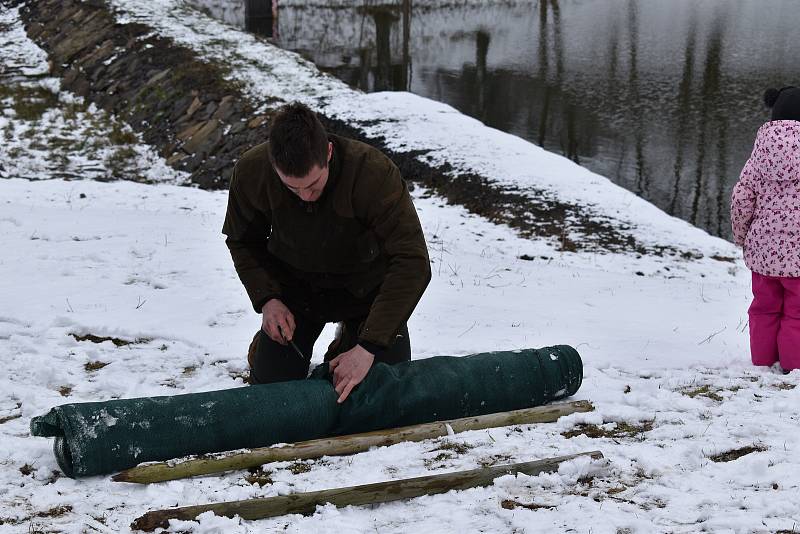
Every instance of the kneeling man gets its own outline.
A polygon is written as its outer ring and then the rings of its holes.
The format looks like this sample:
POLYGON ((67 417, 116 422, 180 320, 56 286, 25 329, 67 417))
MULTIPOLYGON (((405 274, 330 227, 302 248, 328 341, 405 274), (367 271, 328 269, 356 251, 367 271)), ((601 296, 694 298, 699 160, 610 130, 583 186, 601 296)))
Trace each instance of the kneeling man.
POLYGON ((327 322, 339 322, 338 334, 325 356, 333 373, 333 383, 341 403, 364 378, 375 360, 392 364, 411 359, 407 321, 430 280, 431 274, 426 242, 406 184, 393 162, 380 151, 358 141, 328 134, 313 111, 300 103, 284 105, 272 119, 268 141, 248 150, 234 167, 223 231, 238 274, 257 312, 262 313, 262 326, 250 347, 251 384, 300 379, 306 377, 314 343, 327 322))

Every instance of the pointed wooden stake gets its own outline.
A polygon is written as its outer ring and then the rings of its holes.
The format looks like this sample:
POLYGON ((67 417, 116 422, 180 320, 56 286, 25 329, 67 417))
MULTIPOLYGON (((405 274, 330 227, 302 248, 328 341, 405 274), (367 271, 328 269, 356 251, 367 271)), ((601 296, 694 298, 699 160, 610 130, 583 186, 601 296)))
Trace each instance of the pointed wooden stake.
POLYGON ((169 519, 193 520, 200 514, 210 511, 219 516, 232 517, 238 516, 247 520, 261 519, 288 514, 312 514, 318 505, 330 503, 338 507, 381 503, 489 485, 502 475, 522 473, 532 476, 545 472, 555 472, 562 462, 585 456, 595 459, 604 458, 600 451, 592 451, 573 455, 543 459, 537 461, 482 468, 473 470, 420 477, 282 496, 235 501, 162 510, 151 511, 136 519, 130 526, 135 530, 153 531, 157 528, 169 528, 169 519))
POLYGON ((552 422, 567 414, 592 411, 594 407, 587 401, 574 401, 519 410, 364 433, 307 441, 281 446, 265 447, 230 454, 195 458, 179 462, 164 462, 144 464, 121 472, 111 477, 117 482, 151 483, 256 467, 275 461, 288 461, 318 458, 324 456, 345 455, 366 451, 373 447, 387 446, 406 441, 414 442, 466 431, 513 425, 552 422))

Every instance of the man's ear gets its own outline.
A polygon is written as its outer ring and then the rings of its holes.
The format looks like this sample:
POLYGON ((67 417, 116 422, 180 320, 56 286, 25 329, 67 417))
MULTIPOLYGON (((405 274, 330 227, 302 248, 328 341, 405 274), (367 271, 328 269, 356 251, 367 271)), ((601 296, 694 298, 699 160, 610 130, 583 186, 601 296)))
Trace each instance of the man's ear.
POLYGON ((333 147, 332 142, 329 141, 328 146, 327 162, 330 163, 332 156, 333 147))

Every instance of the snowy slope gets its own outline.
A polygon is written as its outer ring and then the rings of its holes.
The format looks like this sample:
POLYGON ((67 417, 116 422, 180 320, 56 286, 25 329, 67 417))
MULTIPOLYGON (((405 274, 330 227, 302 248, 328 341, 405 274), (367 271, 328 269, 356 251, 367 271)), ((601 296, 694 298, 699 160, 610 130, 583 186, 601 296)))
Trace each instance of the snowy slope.
MULTIPOLYGON (((497 136, 493 142, 520 152, 540 169, 555 169, 576 184, 607 189, 609 202, 640 229, 651 229, 654 241, 670 233, 704 253, 706 259, 688 262, 671 258, 557 252, 551 244, 520 239, 510 229, 490 224, 417 189, 415 199, 431 251, 433 279, 409 325, 415 358, 560 343, 575 345, 584 358, 586 379, 576 398, 593 400, 596 412, 567 417, 554 424, 469 432, 444 439, 379 448, 356 456, 266 465, 272 484, 252 485, 242 472, 142 487, 110 482, 106 477, 73 480, 58 476, 50 440, 29 437, 29 419, 60 403, 242 387, 246 345, 259 324, 236 277, 220 231, 227 195, 168 184, 53 180, 47 170, 1 152, 0 165, 10 173, 0 184, 0 354, 6 372, 0 378, 0 532, 126 532, 132 519, 153 508, 283 494, 416 476, 599 449, 606 461, 574 461, 552 475, 503 477, 494 486, 372 507, 320 507, 312 517, 290 516, 254 522, 205 516, 198 522, 175 523, 170 530, 188 532, 700 532, 789 532, 800 520, 796 504, 800 477, 796 426, 800 411, 796 372, 784 377, 748 364, 746 322, 749 278, 742 264, 707 259, 713 254, 736 255, 734 247, 642 205, 637 198, 551 155, 519 145, 513 138, 497 136), (716 461, 713 455, 750 446, 756 451, 729 462, 716 461), (132 342, 126 346, 75 340, 88 333, 132 342), (568 436, 583 423, 607 437, 568 436), (450 442, 466 445, 467 452, 451 451, 450 442), (35 171, 38 182, 15 178, 35 171), (512 503, 544 505, 534 511, 512 503)), ((37 62, 10 10, 1 19, 3 53, 37 62)), ((0 130, 18 132, 30 126, 5 105, 0 130)), ((86 107, 87 118, 104 125, 115 120, 86 107)), ((27 154, 31 150, 23 136, 5 138, 27 154)), ((313 356, 318 362, 332 332, 326 331, 313 356)), ((102 166, 103 152, 85 155, 91 166, 102 166)), ((179 184, 183 177, 164 168, 161 176, 179 184)), ((42 133, 56 115, 45 114, 38 125, 42 133)), ((58 102, 71 102, 73 97, 62 93, 58 102)), ((144 175, 147 166, 126 171, 144 175)), ((150 2, 152 9, 172 2, 150 2)))
POLYGON ((315 66, 295 53, 275 47, 258 37, 224 24, 188 7, 179 0, 156 0, 148 2, 133 0, 110 0, 110 4, 117 10, 119 22, 139 22, 153 28, 157 33, 193 50, 202 58, 231 68, 231 78, 240 82, 254 102, 267 102, 271 99, 298 100, 327 115, 360 127, 369 138, 384 138, 388 148, 398 151, 425 151, 425 159, 433 165, 448 164, 457 172, 478 174, 502 186, 517 188, 535 198, 556 198, 565 203, 581 206, 583 212, 595 219, 609 222, 617 228, 626 229, 646 246, 676 246, 686 249, 727 249, 727 243, 721 239, 710 240, 707 233, 677 218, 667 217, 655 206, 565 158, 556 155, 513 135, 491 128, 445 104, 404 92, 365 93, 352 89, 340 80, 320 72, 315 66))

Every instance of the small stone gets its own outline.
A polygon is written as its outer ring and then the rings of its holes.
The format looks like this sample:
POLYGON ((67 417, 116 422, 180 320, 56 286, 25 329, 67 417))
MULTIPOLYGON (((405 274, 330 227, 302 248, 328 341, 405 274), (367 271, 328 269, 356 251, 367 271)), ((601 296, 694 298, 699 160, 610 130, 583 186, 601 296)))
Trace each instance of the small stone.
POLYGON ((181 161, 188 157, 186 154, 178 152, 169 157, 166 161, 167 165, 172 166, 174 166, 181 161))
POLYGON ((212 119, 216 119, 222 121, 226 121, 232 114, 234 110, 233 105, 233 96, 229 95, 223 98, 220 103, 218 107, 212 116, 212 119))
POLYGON ((70 68, 65 71, 63 78, 63 84, 66 88, 73 84, 80 74, 77 69, 70 68))
POLYGON ((217 104, 213 101, 209 101, 205 108, 197 118, 201 120, 207 120, 211 119, 217 108, 217 104))
POLYGON ((269 118, 265 115, 261 115, 256 117, 248 122, 248 127, 252 129, 257 128, 267 121, 268 119, 269 118))
POLYGON ((171 69, 166 69, 160 72, 159 72, 152 77, 146 82, 145 87, 152 85, 157 83, 166 77, 171 71, 171 69))
POLYGON ((245 130, 247 126, 247 123, 243 121, 239 121, 232 126, 229 132, 230 135, 235 135, 245 130))
POLYGON ((190 96, 183 96, 175 101, 172 107, 172 111, 170 115, 170 119, 174 122, 183 115, 185 110, 190 106, 192 101, 190 96))
POLYGON ((100 45, 91 53, 78 62, 83 67, 91 67, 108 58, 114 53, 115 48, 113 40, 108 39, 100 45))
POLYGON ((33 22, 27 29, 27 33, 29 38, 34 40, 41 34, 44 29, 44 25, 38 22, 33 22))
POLYGON ((212 119, 205 123, 186 143, 183 148, 186 152, 194 154, 209 153, 214 145, 221 139, 222 135, 221 129, 218 128, 219 121, 212 119))
POLYGON ((91 87, 89 81, 82 77, 73 84, 71 89, 76 95, 83 97, 88 97, 91 91, 91 87))
POLYGON ((192 116, 202 105, 202 103, 198 97, 195 97, 191 104, 190 105, 186 113, 186 117, 188 118, 192 116))
POLYGON ((199 122, 201 123, 196 123, 188 127, 182 131, 177 134, 177 138, 182 141, 185 141, 190 138, 202 128, 205 124, 205 122, 199 122))

